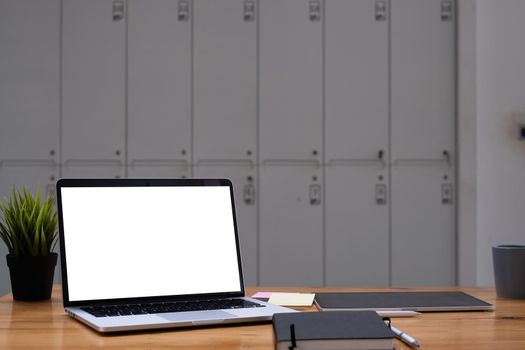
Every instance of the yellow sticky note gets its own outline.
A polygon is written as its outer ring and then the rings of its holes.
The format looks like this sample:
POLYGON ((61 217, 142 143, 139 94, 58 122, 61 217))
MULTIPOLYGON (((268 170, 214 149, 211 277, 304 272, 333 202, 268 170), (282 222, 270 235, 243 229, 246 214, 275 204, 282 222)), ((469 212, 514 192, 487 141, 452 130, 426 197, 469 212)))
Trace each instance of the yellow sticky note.
POLYGON ((279 293, 273 292, 268 302, 273 304, 285 306, 311 306, 314 300, 315 294, 311 293, 279 293))

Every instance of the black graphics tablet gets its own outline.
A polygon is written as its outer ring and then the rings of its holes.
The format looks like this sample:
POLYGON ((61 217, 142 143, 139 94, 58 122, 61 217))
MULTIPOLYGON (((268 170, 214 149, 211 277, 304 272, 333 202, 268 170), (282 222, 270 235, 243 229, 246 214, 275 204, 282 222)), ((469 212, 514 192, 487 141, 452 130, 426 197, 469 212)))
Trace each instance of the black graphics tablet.
POLYGON ((419 291, 415 292, 357 292, 317 293, 314 301, 317 308, 322 311, 355 310, 365 310, 386 311, 393 310, 428 311, 482 311, 493 310, 493 305, 463 292, 453 291, 419 291))

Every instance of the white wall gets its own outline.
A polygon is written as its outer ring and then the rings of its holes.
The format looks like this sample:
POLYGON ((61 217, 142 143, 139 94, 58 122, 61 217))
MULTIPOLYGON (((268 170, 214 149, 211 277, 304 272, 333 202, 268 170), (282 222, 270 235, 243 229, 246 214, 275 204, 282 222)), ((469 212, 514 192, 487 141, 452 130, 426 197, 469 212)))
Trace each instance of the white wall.
POLYGON ((514 114, 521 113, 525 116, 525 0, 478 0, 476 4, 477 10, 476 51, 477 167, 477 285, 493 285, 491 246, 497 244, 525 244, 525 140, 518 140, 518 129, 514 114))

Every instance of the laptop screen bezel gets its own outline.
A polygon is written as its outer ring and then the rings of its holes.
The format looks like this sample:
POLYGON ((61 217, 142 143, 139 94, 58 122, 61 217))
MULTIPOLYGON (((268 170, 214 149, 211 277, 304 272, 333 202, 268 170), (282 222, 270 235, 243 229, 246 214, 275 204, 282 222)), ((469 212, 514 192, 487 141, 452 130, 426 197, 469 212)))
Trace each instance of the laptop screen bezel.
POLYGON ((120 304, 142 303, 166 301, 191 300, 197 300, 246 296, 245 292, 240 249, 233 188, 232 182, 227 179, 215 179, 61 179, 56 182, 56 191, 57 209, 59 225, 59 235, 62 276, 62 291, 64 307, 89 305, 120 304), (110 299, 84 300, 69 301, 69 294, 67 272, 67 255, 64 237, 64 230, 62 210, 62 199, 61 192, 62 188, 73 187, 148 187, 146 186, 169 187, 216 186, 228 186, 230 192, 234 229, 240 285, 240 291, 222 292, 214 293, 153 296, 110 299))

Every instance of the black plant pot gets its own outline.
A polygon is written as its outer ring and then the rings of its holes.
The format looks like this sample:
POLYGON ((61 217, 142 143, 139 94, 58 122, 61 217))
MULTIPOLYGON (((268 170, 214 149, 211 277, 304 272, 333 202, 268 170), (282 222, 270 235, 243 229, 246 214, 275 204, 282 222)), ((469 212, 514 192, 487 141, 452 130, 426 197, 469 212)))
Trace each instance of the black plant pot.
POLYGON ((57 253, 52 253, 46 256, 13 256, 9 254, 6 256, 10 274, 12 292, 14 300, 27 301, 45 300, 50 298, 52 289, 55 268, 57 261, 57 253))

